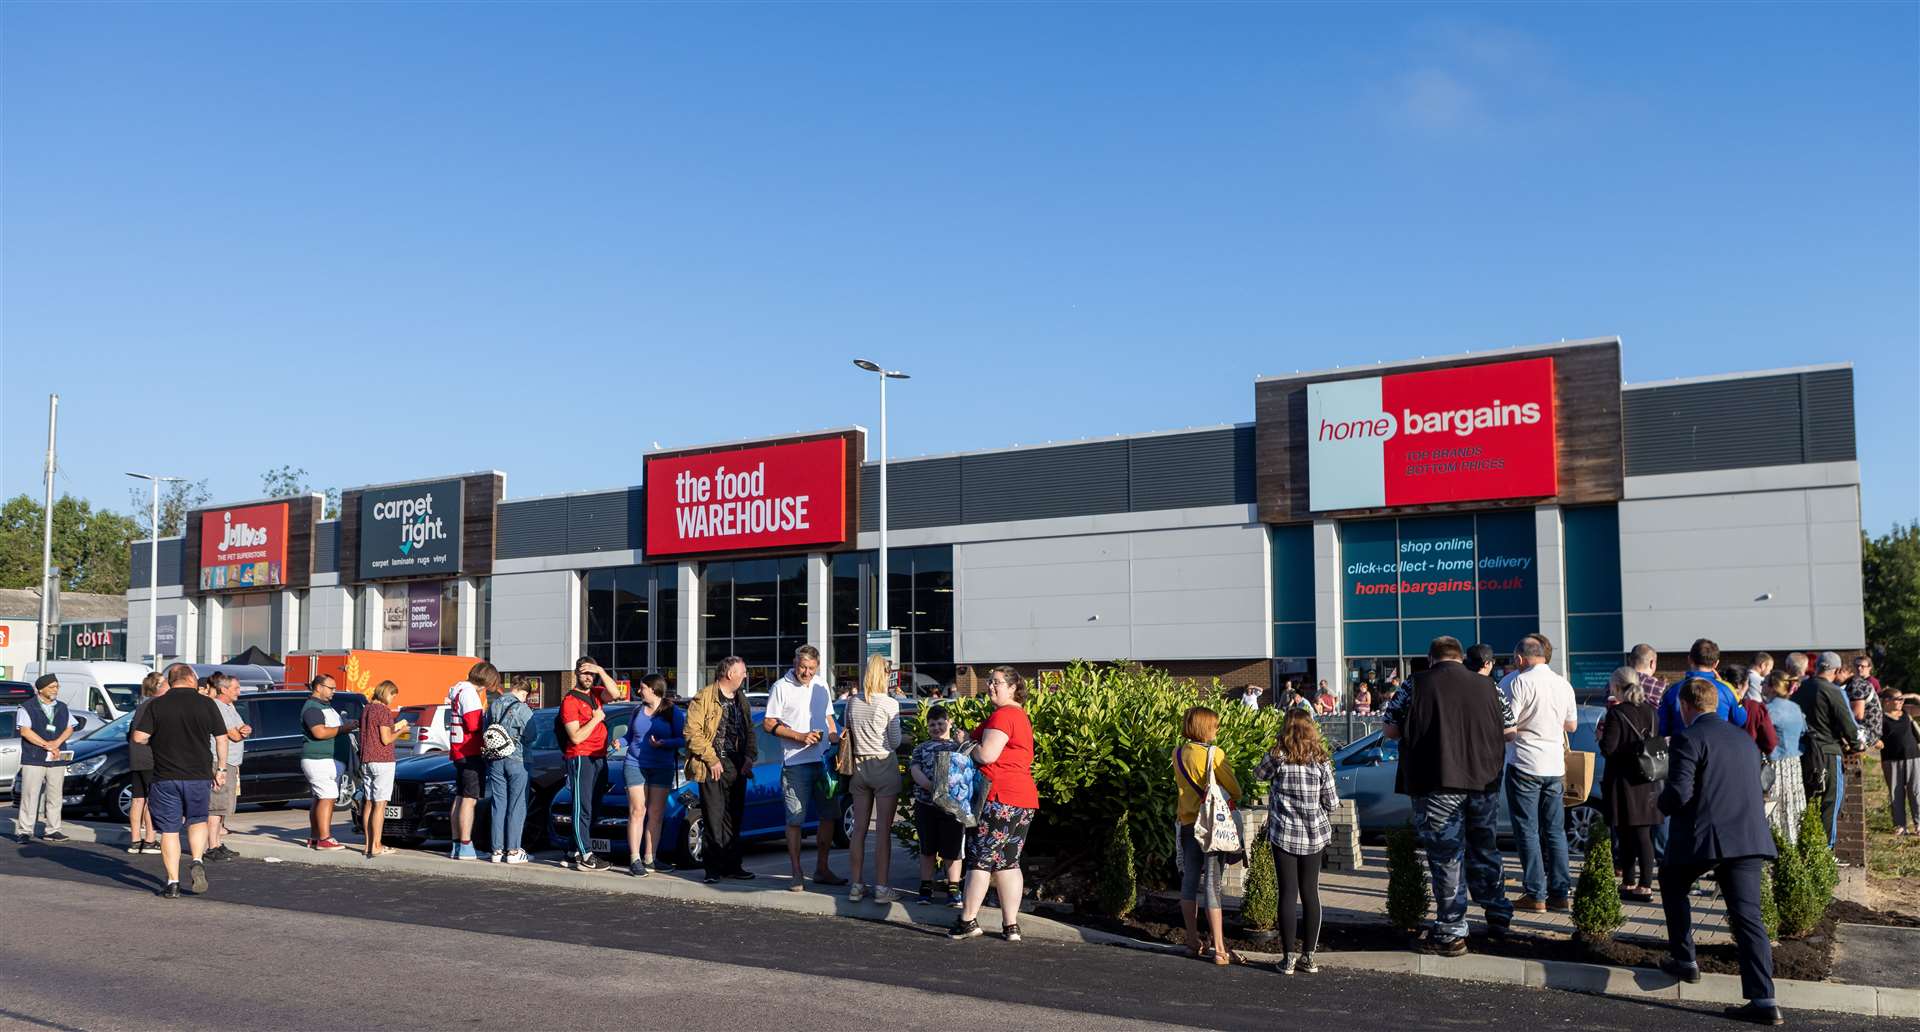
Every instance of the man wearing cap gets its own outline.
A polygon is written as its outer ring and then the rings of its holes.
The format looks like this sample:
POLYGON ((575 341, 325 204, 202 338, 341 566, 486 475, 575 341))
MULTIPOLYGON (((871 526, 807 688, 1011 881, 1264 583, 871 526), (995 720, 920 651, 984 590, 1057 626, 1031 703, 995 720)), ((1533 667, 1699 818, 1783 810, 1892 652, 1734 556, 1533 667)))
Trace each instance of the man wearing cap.
POLYGON ((1802 767, 1809 803, 1819 796, 1821 819, 1830 844, 1837 841, 1837 817, 1845 795, 1843 755, 1859 750, 1859 729, 1849 702, 1835 681, 1843 667, 1841 657, 1831 650, 1820 653, 1814 665, 1814 672, 1794 694, 1793 699, 1806 716, 1807 728, 1802 767))
POLYGON ((59 684, 54 674, 45 674, 34 683, 36 697, 20 709, 23 719, 19 732, 22 741, 21 764, 15 796, 17 805, 15 823, 16 841, 23 845, 31 840, 37 819, 45 812, 44 841, 63 842, 67 837, 60 831, 66 763, 60 755, 73 729, 68 707, 58 700, 59 684))

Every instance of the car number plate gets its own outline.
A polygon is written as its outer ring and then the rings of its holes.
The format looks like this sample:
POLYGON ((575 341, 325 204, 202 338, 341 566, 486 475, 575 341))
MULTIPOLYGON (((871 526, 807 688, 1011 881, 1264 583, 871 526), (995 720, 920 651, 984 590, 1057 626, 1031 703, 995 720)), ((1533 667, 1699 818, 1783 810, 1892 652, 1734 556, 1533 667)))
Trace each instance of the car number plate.
POLYGON ((384 809, 384 819, 395 820, 401 819, 402 815, 402 811, 401 807, 395 806, 386 806, 384 809))
POLYGON ((589 840, 590 849, 595 852, 611 852, 611 847, 608 839, 600 838, 593 838, 589 840))

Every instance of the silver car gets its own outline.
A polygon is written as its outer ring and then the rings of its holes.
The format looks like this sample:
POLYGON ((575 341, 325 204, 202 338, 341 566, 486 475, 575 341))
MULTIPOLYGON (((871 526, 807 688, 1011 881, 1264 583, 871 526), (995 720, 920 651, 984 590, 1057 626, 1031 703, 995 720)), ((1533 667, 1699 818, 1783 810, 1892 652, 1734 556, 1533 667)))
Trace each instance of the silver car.
MULTIPOLYGON (((1332 759, 1339 797, 1354 801, 1358 822, 1363 833, 1380 833, 1409 824, 1412 816, 1411 800, 1394 789, 1399 759, 1399 742, 1386 739, 1378 730, 1361 737, 1335 753, 1332 759)), ((1603 819, 1599 809, 1601 770, 1596 768, 1592 791, 1587 802, 1565 811, 1570 851, 1584 853, 1593 829, 1603 819)), ((1579 706, 1577 729, 1571 738, 1574 749, 1597 752, 1596 725, 1605 708, 1594 706, 1579 706)), ((1511 822, 1503 791, 1500 795, 1499 831, 1502 836, 1511 836, 1511 822)))
POLYGON ((17 709, 0 710, 0 791, 11 795, 21 762, 21 740, 18 733, 18 722, 17 709))

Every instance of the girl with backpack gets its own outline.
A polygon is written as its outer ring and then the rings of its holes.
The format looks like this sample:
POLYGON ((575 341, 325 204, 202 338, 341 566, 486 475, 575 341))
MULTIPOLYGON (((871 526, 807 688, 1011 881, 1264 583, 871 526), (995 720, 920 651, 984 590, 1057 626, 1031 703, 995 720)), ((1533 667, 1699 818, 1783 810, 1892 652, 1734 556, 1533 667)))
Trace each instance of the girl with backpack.
POLYGON ((514 679, 487 707, 482 735, 483 755, 486 761, 486 795, 490 806, 492 863, 527 864, 528 856, 522 845, 528 805, 528 777, 524 761, 533 711, 527 702, 528 682, 514 679))
POLYGON ((1183 742, 1172 757, 1177 793, 1177 857, 1181 880, 1181 908, 1186 927, 1186 955, 1198 959, 1208 954, 1202 947, 1198 924, 1198 910, 1205 907, 1212 939, 1211 961, 1217 965, 1229 965, 1234 959, 1224 940, 1221 887, 1225 859, 1220 853, 1203 852, 1193 830, 1202 808, 1210 775, 1225 792, 1229 801, 1239 799, 1241 792, 1225 752, 1212 744, 1217 736, 1220 719, 1217 712, 1203 705, 1189 708, 1182 719, 1183 742))
POLYGON ((649 876, 654 866, 669 795, 679 763, 680 750, 686 745, 685 721, 663 676, 656 673, 642 678, 636 690, 642 706, 633 715, 623 742, 625 754, 624 770, 629 809, 628 817, 629 873, 637 877, 649 876))

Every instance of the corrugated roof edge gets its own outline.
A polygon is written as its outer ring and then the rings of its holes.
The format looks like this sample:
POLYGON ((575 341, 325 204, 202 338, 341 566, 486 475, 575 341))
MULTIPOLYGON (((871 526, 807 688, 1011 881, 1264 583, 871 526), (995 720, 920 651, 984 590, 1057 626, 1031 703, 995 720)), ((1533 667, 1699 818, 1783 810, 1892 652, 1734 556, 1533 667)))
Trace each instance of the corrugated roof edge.
POLYGON ((1850 370, 1854 367, 1852 362, 1839 362, 1717 374, 1711 374, 1637 383, 1623 383, 1622 390, 1635 390, 1703 383, 1721 382, 1770 376, 1793 375, 1815 372, 1843 370, 1850 370))
POLYGON ((1376 368, 1383 372, 1418 369, 1425 366, 1464 359, 1501 358, 1536 352, 1569 348, 1622 344, 1619 336, 1602 336, 1459 353, 1398 361, 1379 361, 1369 364, 1359 364, 1288 374, 1256 377, 1254 383, 1300 380, 1336 374, 1352 373, 1356 370, 1376 368))

